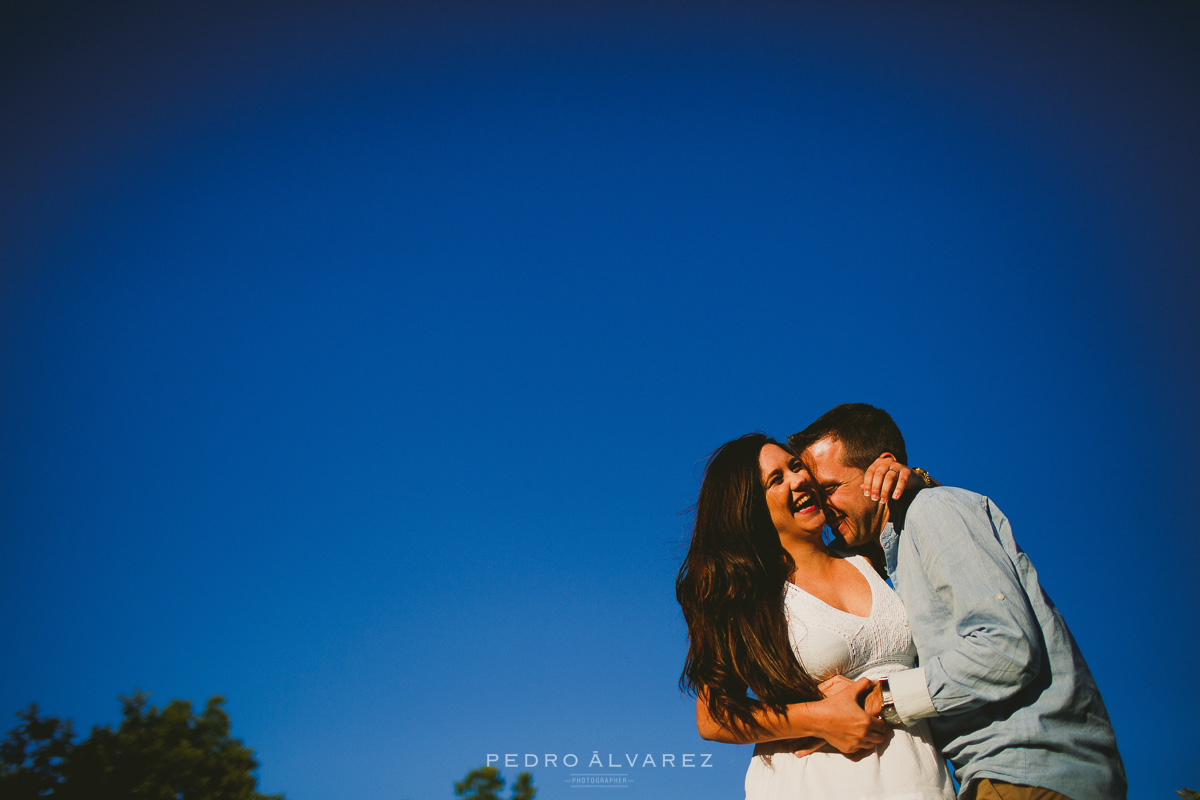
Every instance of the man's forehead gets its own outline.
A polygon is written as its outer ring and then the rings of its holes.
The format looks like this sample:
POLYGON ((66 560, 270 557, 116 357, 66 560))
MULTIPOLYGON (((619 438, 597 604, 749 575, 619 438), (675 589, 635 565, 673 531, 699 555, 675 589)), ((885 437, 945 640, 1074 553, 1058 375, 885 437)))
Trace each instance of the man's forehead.
POLYGON ((805 449, 805 454, 815 459, 822 461, 835 460, 839 462, 843 447, 841 440, 831 437, 823 437, 810 445, 805 449))
POLYGON ((840 440, 830 437, 825 437, 815 442, 804 451, 803 460, 812 472, 820 479, 827 477, 832 477, 831 473, 839 472, 846 468, 842 458, 844 447, 840 440))

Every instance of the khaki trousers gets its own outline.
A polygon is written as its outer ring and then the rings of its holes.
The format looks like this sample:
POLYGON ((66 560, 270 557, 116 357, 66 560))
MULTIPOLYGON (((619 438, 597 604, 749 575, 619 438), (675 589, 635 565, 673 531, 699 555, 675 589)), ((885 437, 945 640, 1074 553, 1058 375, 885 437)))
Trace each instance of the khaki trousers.
POLYGON ((1047 789, 1022 785, 1006 783, 985 778, 973 783, 963 800, 1072 800, 1060 793, 1047 789))

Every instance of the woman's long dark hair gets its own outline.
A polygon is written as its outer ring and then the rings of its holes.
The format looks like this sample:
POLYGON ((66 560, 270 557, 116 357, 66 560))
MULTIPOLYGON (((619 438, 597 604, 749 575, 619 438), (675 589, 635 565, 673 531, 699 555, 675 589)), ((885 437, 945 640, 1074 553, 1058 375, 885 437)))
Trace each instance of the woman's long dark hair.
POLYGON ((720 446, 709 459, 697 501, 694 533, 676 582, 676 594, 688 626, 689 647, 679 687, 688 693, 706 692, 709 715, 728 730, 762 730, 752 715, 757 710, 769 709, 783 715, 786 704, 821 698, 815 680, 802 669, 790 647, 783 605, 784 584, 796 565, 781 544, 766 503, 759 463, 761 449, 771 443, 790 452, 789 448, 760 433, 751 433, 720 446))

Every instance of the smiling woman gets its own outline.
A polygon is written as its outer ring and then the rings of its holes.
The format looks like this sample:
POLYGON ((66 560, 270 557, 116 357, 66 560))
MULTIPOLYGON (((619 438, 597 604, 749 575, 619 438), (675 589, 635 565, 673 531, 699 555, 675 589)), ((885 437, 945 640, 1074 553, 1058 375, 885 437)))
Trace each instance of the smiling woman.
POLYGON ((724 444, 710 458, 697 502, 694 534, 677 579, 677 596, 688 624, 689 646, 680 686, 697 694, 697 727, 703 738, 730 743, 756 743, 755 754, 746 777, 746 798, 861 796, 913 800, 948 800, 955 796, 947 770, 923 726, 891 728, 882 720, 877 678, 898 666, 911 666, 915 654, 903 606, 865 559, 833 551, 822 539, 825 517, 819 493, 802 464, 786 446, 756 432, 724 444))
POLYGON ((820 539, 825 523, 822 508, 808 473, 795 455, 778 444, 766 444, 760 449, 759 462, 767 504, 770 510, 772 522, 780 535, 781 541, 788 550, 785 540, 797 535, 802 541, 810 541, 814 536, 820 539))

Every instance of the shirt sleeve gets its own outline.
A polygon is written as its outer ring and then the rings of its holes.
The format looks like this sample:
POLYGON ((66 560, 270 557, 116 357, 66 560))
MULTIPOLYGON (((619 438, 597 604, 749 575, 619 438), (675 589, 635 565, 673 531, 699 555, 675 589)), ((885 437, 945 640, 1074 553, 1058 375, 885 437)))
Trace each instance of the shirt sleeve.
POLYGON ((904 725, 909 726, 918 719, 934 716, 938 713, 933 704, 928 688, 923 667, 899 670, 889 673, 888 680, 894 708, 904 725))
POLYGON ((938 714, 959 713, 1009 698, 1030 683, 1039 672, 1043 646, 1039 626, 1012 559, 1001 543, 1001 536, 1011 539, 1007 519, 984 497, 967 499, 951 493, 930 490, 910 512, 901 542, 904 547, 913 549, 905 557, 916 557, 934 596, 929 599, 940 607, 947 628, 953 628, 953 645, 920 657, 931 704, 938 714))

